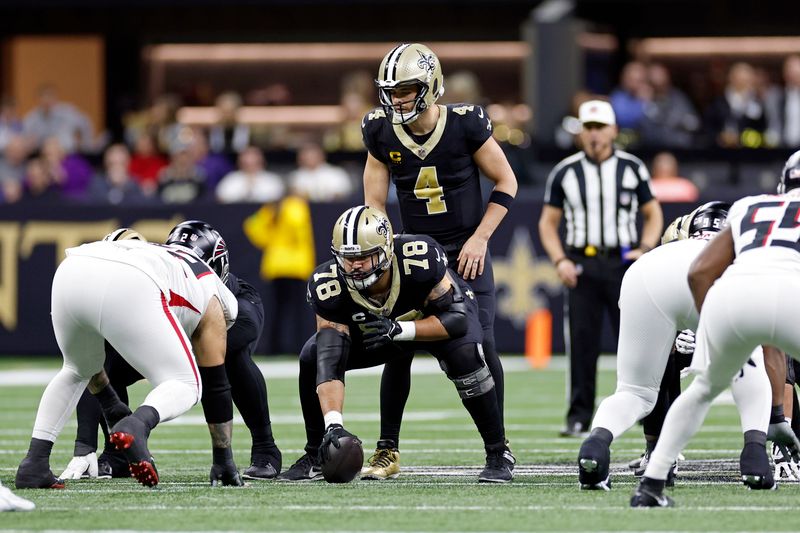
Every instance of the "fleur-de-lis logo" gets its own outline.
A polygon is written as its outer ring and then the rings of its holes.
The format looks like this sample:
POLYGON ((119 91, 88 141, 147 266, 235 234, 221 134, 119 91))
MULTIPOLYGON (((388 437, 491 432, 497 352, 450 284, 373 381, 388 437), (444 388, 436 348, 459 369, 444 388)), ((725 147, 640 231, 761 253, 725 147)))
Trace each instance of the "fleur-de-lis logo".
POLYGON ((389 221, 385 218, 381 217, 379 220, 378 225, 376 229, 377 233, 385 237, 389 235, 389 221))
POLYGON ((436 65, 436 60, 432 54, 425 55, 422 51, 418 50, 417 51, 420 57, 417 62, 418 68, 431 72, 435 69, 436 65))

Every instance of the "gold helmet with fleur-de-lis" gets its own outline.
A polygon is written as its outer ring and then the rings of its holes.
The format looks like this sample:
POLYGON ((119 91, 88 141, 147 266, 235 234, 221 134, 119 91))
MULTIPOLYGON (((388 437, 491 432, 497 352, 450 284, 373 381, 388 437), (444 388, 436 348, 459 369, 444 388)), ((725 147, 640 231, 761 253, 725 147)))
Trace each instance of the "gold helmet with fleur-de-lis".
POLYGON ((337 220, 333 229, 331 250, 336 259, 338 269, 351 289, 362 290, 375 283, 386 270, 390 267, 393 255, 393 234, 391 225, 385 214, 374 208, 366 206, 357 206, 347 210, 337 220), (364 269, 354 270, 348 265, 354 261, 359 261, 369 259, 369 266, 364 269))
POLYGON ((418 43, 405 43, 397 46, 386 55, 380 65, 377 78, 375 82, 378 88, 380 102, 385 112, 394 124, 405 124, 410 123, 417 119, 422 112, 431 107, 444 92, 443 77, 441 65, 435 53, 426 46, 418 43), (417 88, 413 109, 409 112, 405 113, 392 106, 392 92, 398 88, 413 86, 417 88))

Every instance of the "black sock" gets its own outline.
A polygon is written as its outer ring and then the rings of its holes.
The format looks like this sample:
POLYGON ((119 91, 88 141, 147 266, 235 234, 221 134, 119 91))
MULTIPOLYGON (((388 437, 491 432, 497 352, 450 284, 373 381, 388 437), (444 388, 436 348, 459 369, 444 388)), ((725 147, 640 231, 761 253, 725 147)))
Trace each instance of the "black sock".
POLYGON ((766 435, 764 432, 756 430, 749 430, 744 433, 744 441, 745 445, 751 443, 755 443, 763 447, 766 445, 766 435))
MULTIPOLYGON (((504 372, 499 355, 495 349, 493 327, 488 330, 484 327, 484 341, 482 345, 485 360, 494 381, 494 391, 497 401, 501 424, 504 423, 504 372)), ((494 299, 494 294, 491 299, 494 299)))
POLYGON ((98 432, 98 425, 103 416, 99 402, 92 396, 87 389, 83 393, 76 407, 76 414, 78 425, 74 449, 74 456, 84 456, 97 450, 98 432))
POLYGON ((252 445, 251 452, 252 456, 261 455, 259 456, 273 455, 277 449, 271 429, 271 425, 269 423, 257 428, 251 428, 252 445))
POLYGON ((94 395, 99 402, 108 425, 112 427, 121 419, 131 414, 130 408, 124 403, 121 400, 112 386, 108 385, 94 395))
POLYGON ((160 416, 155 408, 145 405, 141 405, 132 415, 144 423, 147 428, 147 435, 160 421, 160 416))
POLYGON ((502 442, 505 446, 505 438, 504 429, 500 420, 496 397, 490 390, 489 392, 478 396, 462 399, 462 403, 470 414, 482 438, 485 445, 489 445, 502 442))
POLYGON ((30 442, 27 457, 34 459, 45 460, 49 461, 49 458, 51 454, 54 442, 42 439, 32 438, 30 442))
POLYGON ((404 409, 410 393, 411 381, 411 370, 412 356, 402 356, 387 361, 382 374, 380 390, 380 441, 389 440, 394 442, 396 448, 399 444, 399 437, 404 409))
POLYGON ((646 450, 651 453, 653 452, 657 444, 658 440, 657 438, 647 439, 646 437, 646 450))
POLYGON ((609 446, 613 440, 613 435, 610 431, 602 427, 598 427, 592 430, 589 437, 598 440, 604 444, 604 445, 609 446))
POLYGON ((664 490, 666 482, 665 480, 659 480, 643 476, 640 483, 642 486, 654 491, 658 492, 662 492, 664 490))

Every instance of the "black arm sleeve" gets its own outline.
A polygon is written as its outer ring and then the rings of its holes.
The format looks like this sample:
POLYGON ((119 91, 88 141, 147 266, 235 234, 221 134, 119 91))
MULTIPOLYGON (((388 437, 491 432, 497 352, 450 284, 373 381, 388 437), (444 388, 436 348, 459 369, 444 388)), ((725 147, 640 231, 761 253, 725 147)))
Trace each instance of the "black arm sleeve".
POLYGON ((349 336, 339 331, 332 328, 323 328, 317 332, 316 336, 317 352, 317 386, 328 381, 337 380, 344 382, 345 371, 351 343, 349 336))
POLYGON ((465 335, 468 328, 467 309, 463 294, 457 282, 453 282, 448 292, 436 299, 430 301, 424 310, 424 314, 429 316, 434 315, 439 319, 447 332, 450 338, 457 338, 465 335))

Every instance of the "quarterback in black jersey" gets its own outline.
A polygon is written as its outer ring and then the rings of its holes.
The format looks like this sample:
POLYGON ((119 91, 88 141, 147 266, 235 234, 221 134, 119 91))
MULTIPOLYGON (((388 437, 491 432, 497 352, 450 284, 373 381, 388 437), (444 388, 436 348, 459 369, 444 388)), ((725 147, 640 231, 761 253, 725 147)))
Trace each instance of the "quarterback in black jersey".
MULTIPOLYGON (((306 453, 288 470, 277 478, 281 480, 298 481, 320 478, 322 454, 317 453, 349 434, 343 427, 344 378, 346 370, 376 366, 397 359, 410 359, 414 350, 424 350, 433 354, 455 386, 483 439, 486 451, 486 465, 478 480, 488 482, 509 482, 512 478, 515 461, 507 445, 494 389, 494 382, 482 355, 480 325, 472 290, 447 267, 444 251, 432 238, 424 235, 393 235, 391 225, 383 213, 371 207, 359 206, 346 211, 338 219, 333 229, 332 250, 335 258, 317 267, 309 281, 308 298, 317 316, 317 333, 307 341, 300 354, 300 395, 307 436, 306 453)), ((381 457, 399 465, 399 451, 386 448, 381 457)), ((388 472, 386 477, 396 477, 397 472, 388 472)))
MULTIPOLYGON (((468 281, 477 298, 483 332, 483 347, 488 366, 495 382, 495 391, 502 418, 503 406, 503 371, 494 341, 495 293, 491 258, 487 250, 489 239, 507 212, 517 191, 516 178, 502 150, 492 136, 492 123, 482 106, 466 104, 436 105, 436 101, 444 92, 442 70, 437 57, 429 48, 420 44, 401 44, 389 52, 381 63, 376 81, 382 106, 368 113, 362 121, 362 134, 368 153, 364 174, 365 203, 384 212, 390 181, 396 185, 404 233, 430 235, 444 247, 451 268, 468 281), (479 177, 481 173, 496 184, 485 211, 479 177)), ((410 361, 397 361, 386 365, 381 391, 382 416, 379 449, 388 442, 397 447, 404 403, 410 391, 410 361)))

